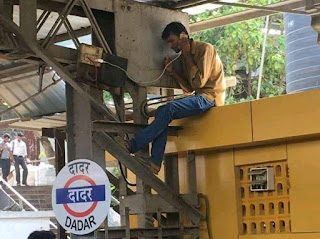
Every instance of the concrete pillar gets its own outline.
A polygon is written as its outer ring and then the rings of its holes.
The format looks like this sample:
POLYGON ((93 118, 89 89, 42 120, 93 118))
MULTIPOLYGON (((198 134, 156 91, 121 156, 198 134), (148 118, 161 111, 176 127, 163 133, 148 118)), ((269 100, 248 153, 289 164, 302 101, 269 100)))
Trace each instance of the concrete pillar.
MULTIPOLYGON (((93 160, 92 132, 91 105, 89 100, 82 96, 73 89, 70 85, 66 83, 67 114, 67 136, 68 158, 68 162, 77 159, 86 159, 93 160)), ((71 235, 71 239, 93 239, 94 237, 93 233, 86 235, 71 235)))
MULTIPOLYGON (((136 85, 130 85, 132 86, 128 86, 128 89, 130 94, 133 99, 133 117, 134 123, 144 124, 148 124, 148 118, 145 117, 141 112, 141 107, 143 102, 147 97, 147 89, 144 87, 140 87, 136 85)), ((145 228, 152 227, 153 225, 153 218, 151 214, 141 214, 139 215, 138 216, 138 223, 139 227, 145 228)), ((151 188, 148 186, 144 184, 144 182, 137 177, 137 194, 142 194, 144 195, 151 194, 151 188)), ((142 156, 149 156, 149 151, 150 150, 146 149, 145 150, 141 152, 142 156)), ((148 203, 146 197, 144 197, 144 203, 146 204, 148 203)))

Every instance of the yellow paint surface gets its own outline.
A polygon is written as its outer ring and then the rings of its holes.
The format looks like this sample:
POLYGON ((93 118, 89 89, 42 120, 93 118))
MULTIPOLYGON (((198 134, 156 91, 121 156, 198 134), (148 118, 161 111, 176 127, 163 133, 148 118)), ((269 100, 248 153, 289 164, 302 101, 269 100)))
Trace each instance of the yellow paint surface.
POLYGON ((174 121, 171 125, 180 125, 184 128, 179 133, 179 137, 169 137, 166 149, 166 153, 181 151, 205 149, 228 145, 247 143, 252 141, 251 124, 251 115, 250 102, 237 104, 220 107, 216 107, 203 114, 188 118, 174 121))
POLYGON ((291 187, 290 191, 291 211, 291 218, 292 232, 320 232, 320 141, 310 141, 300 143, 288 144, 288 157, 290 181, 291 187))
POLYGON ((282 138, 320 133, 320 107, 318 107, 316 102, 320 102, 320 90, 314 90, 306 92, 258 100, 252 102, 252 114, 253 136, 253 140, 257 141, 282 138))
MULTIPOLYGON (((175 121, 172 125, 181 125, 184 129, 179 133, 179 137, 169 137, 167 146, 166 153, 183 152, 190 150, 196 150, 196 162, 198 191, 208 196, 210 203, 210 219, 214 237, 216 239, 320 239, 320 222, 320 140, 286 144, 282 143, 278 145, 260 146, 254 145, 255 141, 262 141, 267 140, 269 144, 275 139, 282 139, 300 136, 320 134, 320 108, 311 103, 320 101, 320 90, 315 90, 302 93, 277 97, 250 102, 214 108, 207 113, 193 117, 175 121), (239 215, 239 188, 236 184, 235 167, 260 163, 265 164, 269 162, 281 161, 287 159, 289 167, 290 193, 290 204, 291 234, 245 235, 240 236, 239 215), (200 151, 204 149, 214 149, 225 146, 232 147, 239 144, 248 144, 245 149, 226 149, 218 152, 200 151)), ((179 158, 179 177, 181 193, 188 193, 188 186, 187 163, 185 155, 181 154, 179 158)), ((201 239, 208 239, 205 223, 201 224, 201 239)), ((135 183, 135 176, 130 171, 127 177, 135 183)), ((163 170, 159 177, 163 179, 163 170)), ((200 210, 204 212, 204 207, 200 210)))
POLYGON ((262 146, 249 148, 241 149, 235 149, 235 165, 238 166, 253 164, 268 162, 278 161, 282 160, 287 159, 287 153, 286 144, 280 144, 282 145, 266 146, 262 146))
MULTIPOLYGON (((200 179, 205 178, 198 187, 200 192, 204 193, 208 197, 210 204, 210 219, 214 237, 216 239, 234 239, 238 238, 239 231, 238 224, 238 212, 237 203, 235 199, 237 195, 236 194, 235 175, 233 157, 233 150, 221 153, 211 153, 202 156, 197 156, 196 161, 198 157, 200 157, 198 169, 203 169, 203 171, 197 172, 200 179), (205 163, 205 166, 200 164, 205 163)), ((206 228, 204 225, 201 229, 200 239, 208 239, 206 228)))
POLYGON ((319 239, 320 237, 320 233, 289 233, 287 234, 278 234, 260 235, 247 235, 239 236, 239 239, 319 239))

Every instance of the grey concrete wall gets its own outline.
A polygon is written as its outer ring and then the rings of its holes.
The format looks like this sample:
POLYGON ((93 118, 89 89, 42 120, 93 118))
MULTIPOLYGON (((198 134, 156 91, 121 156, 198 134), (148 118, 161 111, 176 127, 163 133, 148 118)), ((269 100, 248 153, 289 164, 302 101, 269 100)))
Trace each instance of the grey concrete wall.
POLYGON ((116 50, 118 55, 128 59, 128 74, 135 80, 141 82, 150 82, 157 78, 161 73, 163 69, 163 59, 168 55, 173 55, 174 52, 166 46, 165 42, 160 38, 163 30, 167 24, 173 21, 181 21, 189 30, 189 18, 187 14, 180 11, 177 11, 161 8, 139 3, 130 3, 122 0, 114 2, 116 48, 116 50))

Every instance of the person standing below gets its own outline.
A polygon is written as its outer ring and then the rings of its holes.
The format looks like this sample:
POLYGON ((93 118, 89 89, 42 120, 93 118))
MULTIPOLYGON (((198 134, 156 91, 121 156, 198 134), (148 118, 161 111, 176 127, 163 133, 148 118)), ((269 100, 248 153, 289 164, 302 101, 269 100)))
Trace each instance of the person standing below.
POLYGON ((27 150, 26 145, 24 141, 22 141, 22 133, 18 133, 16 139, 12 141, 11 146, 12 153, 14 160, 15 169, 16 173, 16 178, 17 186, 20 186, 21 181, 20 180, 20 164, 23 169, 22 185, 27 186, 27 181, 28 171, 27 166, 25 161, 27 154, 27 150))
POLYGON ((166 71, 180 86, 185 93, 190 93, 195 92, 195 94, 185 98, 172 101, 158 108, 155 115, 155 120, 147 127, 140 132, 130 141, 125 141, 126 145, 122 144, 122 147, 126 148, 130 153, 134 153, 143 149, 152 141, 151 158, 143 160, 137 159, 143 163, 154 173, 158 173, 161 167, 167 140, 167 128, 172 120, 184 118, 199 114, 204 112, 215 106, 224 106, 226 85, 222 63, 213 45, 203 42, 199 42, 189 38, 189 35, 184 25, 179 22, 172 22, 165 27, 162 34, 162 39, 166 42, 167 46, 177 53, 181 52, 179 59, 183 73, 179 73, 174 69, 170 59, 166 58, 163 63, 166 67, 166 71))
POLYGON ((56 239, 56 237, 54 233, 50 231, 46 231, 42 230, 44 231, 35 231, 30 234, 27 239, 56 239))
POLYGON ((2 174, 3 178, 7 183, 7 178, 10 172, 10 154, 11 150, 10 145, 9 139, 10 141, 10 135, 8 134, 4 134, 4 136, 3 140, 0 144, 0 153, 1 151, 0 163, 2 170, 2 174))

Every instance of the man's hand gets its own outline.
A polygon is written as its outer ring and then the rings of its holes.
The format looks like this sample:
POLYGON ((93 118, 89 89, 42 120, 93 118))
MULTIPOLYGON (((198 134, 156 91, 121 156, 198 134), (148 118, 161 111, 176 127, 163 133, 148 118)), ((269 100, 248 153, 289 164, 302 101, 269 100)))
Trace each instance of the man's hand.
POLYGON ((163 64, 165 68, 166 72, 170 74, 174 72, 173 66, 170 58, 167 56, 164 60, 163 64))
POLYGON ((191 49, 190 40, 188 38, 184 37, 182 37, 181 39, 180 37, 179 44, 180 48, 183 55, 190 55, 191 51, 191 49))

